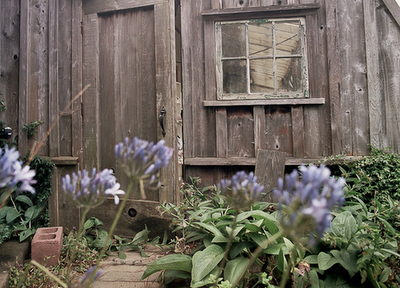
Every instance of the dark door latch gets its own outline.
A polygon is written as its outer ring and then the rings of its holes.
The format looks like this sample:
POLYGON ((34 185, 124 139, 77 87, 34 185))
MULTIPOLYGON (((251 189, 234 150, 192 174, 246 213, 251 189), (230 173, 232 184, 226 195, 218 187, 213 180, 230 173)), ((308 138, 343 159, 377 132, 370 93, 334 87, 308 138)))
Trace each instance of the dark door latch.
POLYGON ((161 112, 160 110, 159 122, 162 130, 162 134, 164 138, 166 134, 166 132, 164 128, 164 117, 166 113, 166 111, 165 107, 162 107, 161 112))

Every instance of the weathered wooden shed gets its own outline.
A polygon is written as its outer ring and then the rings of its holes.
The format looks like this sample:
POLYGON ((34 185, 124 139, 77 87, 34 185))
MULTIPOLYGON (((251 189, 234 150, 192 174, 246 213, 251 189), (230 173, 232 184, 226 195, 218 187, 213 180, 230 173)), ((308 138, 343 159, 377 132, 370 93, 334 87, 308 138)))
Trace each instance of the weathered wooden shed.
MULTIPOLYGON (((114 157, 113 147, 125 137, 137 136, 153 142, 163 139, 176 153, 168 168, 163 171, 161 189, 148 191, 146 200, 132 197, 120 222, 119 233, 126 234, 142 229, 145 224, 154 229, 160 224, 155 207, 162 201, 178 202, 180 177, 201 176, 204 185, 213 184, 239 170, 254 170, 258 149, 286 152, 286 165, 296 165, 317 160, 330 155, 344 154, 348 156, 369 155, 369 144, 396 152, 400 151, 400 8, 395 0, 109 0, 1 0, 0 5, 0 93, 7 110, 0 113, 0 120, 13 129, 13 140, 17 137, 19 150, 23 153, 35 146, 52 129, 39 151, 40 155, 51 157, 57 165, 51 202, 51 224, 71 227, 77 225, 80 213, 60 190, 61 176, 83 168, 113 168, 122 184, 126 182, 114 157), (36 120, 43 121, 36 135, 29 139, 23 130, 23 125, 36 120), (183 157, 178 157, 177 135, 183 140, 183 157), (159 122, 161 111, 166 111, 164 119, 165 137, 159 122)), ((91 212, 107 224, 117 210, 111 201, 91 212)))

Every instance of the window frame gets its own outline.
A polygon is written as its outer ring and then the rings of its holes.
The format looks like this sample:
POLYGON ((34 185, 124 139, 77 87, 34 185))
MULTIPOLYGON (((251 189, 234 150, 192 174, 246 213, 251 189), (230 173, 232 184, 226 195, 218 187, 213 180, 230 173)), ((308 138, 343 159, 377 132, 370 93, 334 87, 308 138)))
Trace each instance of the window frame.
POLYGON ((309 98, 309 81, 307 53, 306 16, 295 16, 293 17, 265 17, 260 19, 229 20, 215 21, 214 24, 215 41, 216 45, 215 50, 217 100, 251 100, 270 99, 293 98, 300 98, 302 99, 309 98), (291 58, 300 59, 301 71, 301 83, 302 91, 288 92, 290 91, 279 91, 277 80, 277 64, 278 59, 289 59, 291 58), (276 49, 276 38, 275 23, 287 23, 295 22, 299 23, 300 50, 300 54, 286 55, 278 55, 276 49), (250 46, 248 26, 253 23, 271 23, 272 39, 273 51, 272 56, 251 56, 249 53, 249 44, 250 46), (232 60, 246 60, 246 93, 224 93, 223 88, 223 62, 232 60), (233 25, 236 24, 244 24, 245 30, 245 39, 246 55, 237 57, 223 57, 222 52, 222 27, 225 25, 233 25), (273 92, 251 92, 251 68, 250 61, 258 59, 269 59, 273 61, 273 92))

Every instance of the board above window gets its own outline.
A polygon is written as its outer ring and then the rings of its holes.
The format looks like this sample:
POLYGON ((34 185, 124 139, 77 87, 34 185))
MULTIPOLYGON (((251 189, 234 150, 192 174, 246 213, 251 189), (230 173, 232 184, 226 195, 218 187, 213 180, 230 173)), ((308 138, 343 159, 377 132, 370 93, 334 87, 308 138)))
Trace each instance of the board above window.
POLYGON ((291 18, 258 19, 238 21, 215 21, 216 68, 217 100, 230 100, 292 98, 308 98, 309 94, 307 54, 305 17, 291 18))

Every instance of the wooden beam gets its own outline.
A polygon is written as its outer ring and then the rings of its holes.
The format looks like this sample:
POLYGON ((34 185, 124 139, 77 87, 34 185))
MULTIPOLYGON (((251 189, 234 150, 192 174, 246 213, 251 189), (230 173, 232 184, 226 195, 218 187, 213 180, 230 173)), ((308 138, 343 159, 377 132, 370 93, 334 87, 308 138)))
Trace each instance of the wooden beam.
POLYGON ((370 144, 375 147, 382 148, 380 141, 383 130, 382 123, 382 113, 381 108, 380 85, 379 58, 378 35, 376 17, 376 11, 375 0, 364 0, 363 3, 364 16, 365 36, 366 57, 367 69, 368 92, 369 108, 370 141, 370 144))
MULTIPOLYGON (((189 166, 255 166, 256 162, 256 157, 232 157, 228 158, 206 157, 199 157, 195 158, 184 158, 184 165, 189 166)), ((319 163, 321 161, 325 160, 324 164, 331 165, 329 164, 347 163, 356 161, 362 159, 363 156, 347 156, 342 158, 334 159, 329 159, 322 156, 318 158, 302 158, 286 157, 285 166, 295 166, 303 164, 319 163)))
POLYGON ((262 17, 262 18, 269 17, 283 17, 296 15, 297 16, 303 16, 316 13, 316 11, 320 8, 320 4, 316 3, 310 3, 312 4, 290 5, 276 5, 261 7, 251 7, 237 8, 219 9, 207 10, 201 13, 205 18, 212 20, 216 19, 221 20, 227 19, 242 18, 240 19, 248 18, 252 19, 262 17))
POLYGON ((320 105, 325 104, 325 98, 311 98, 291 99, 293 98, 287 99, 288 98, 283 99, 279 99, 273 98, 275 99, 251 100, 207 100, 203 101, 204 107, 216 107, 239 106, 261 106, 284 105, 320 105))
POLYGON ((398 3, 394 0, 382 0, 385 5, 389 11, 392 15, 394 19, 400 28, 400 7, 398 3))

